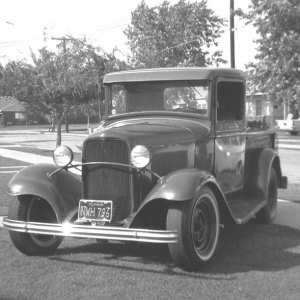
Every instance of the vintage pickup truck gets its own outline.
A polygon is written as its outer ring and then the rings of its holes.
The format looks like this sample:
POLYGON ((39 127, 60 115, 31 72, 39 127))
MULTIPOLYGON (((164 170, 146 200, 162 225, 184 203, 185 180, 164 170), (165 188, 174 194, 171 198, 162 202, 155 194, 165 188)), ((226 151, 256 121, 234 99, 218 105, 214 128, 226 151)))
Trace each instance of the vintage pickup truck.
POLYGON ((175 265, 187 270, 199 270, 213 258, 217 248, 220 232, 227 221, 242 224, 255 217, 259 222, 268 223, 273 221, 277 210, 277 188, 287 188, 287 178, 282 175, 275 131, 247 132, 245 113, 245 75, 242 71, 226 68, 169 68, 128 71, 109 74, 104 77, 105 93, 105 124, 103 129, 88 136, 83 144, 81 165, 72 163, 73 153, 68 147, 60 146, 54 152, 55 165, 39 164, 26 167, 12 178, 8 187, 8 193, 13 196, 8 216, 2 223, 8 229, 12 240, 17 249, 27 255, 34 255, 55 251, 64 236, 111 241, 115 240, 157 243, 167 243, 175 265), (81 177, 70 172, 75 168, 83 168, 81 177))

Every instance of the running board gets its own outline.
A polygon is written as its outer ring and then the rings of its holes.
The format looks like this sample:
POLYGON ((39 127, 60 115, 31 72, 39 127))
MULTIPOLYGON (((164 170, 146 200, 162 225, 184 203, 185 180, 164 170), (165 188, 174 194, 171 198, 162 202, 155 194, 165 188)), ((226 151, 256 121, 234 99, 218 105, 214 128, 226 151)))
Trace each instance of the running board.
POLYGON ((244 224, 248 221, 253 217, 254 217, 257 212, 267 204, 267 200, 265 199, 254 198, 246 197, 238 197, 234 199, 229 201, 228 202, 228 206, 232 215, 237 223, 240 224, 244 224))

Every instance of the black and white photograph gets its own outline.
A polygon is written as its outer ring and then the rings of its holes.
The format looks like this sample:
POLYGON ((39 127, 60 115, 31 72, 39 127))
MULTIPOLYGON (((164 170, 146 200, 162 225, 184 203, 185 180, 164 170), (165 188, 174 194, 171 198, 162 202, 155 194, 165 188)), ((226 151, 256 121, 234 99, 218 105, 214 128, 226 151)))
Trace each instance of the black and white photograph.
POLYGON ((0 300, 150 299, 241 300, 298 300, 300 292, 300 24, 300 0, 59 0, 0 0, 0 287, 0 300))

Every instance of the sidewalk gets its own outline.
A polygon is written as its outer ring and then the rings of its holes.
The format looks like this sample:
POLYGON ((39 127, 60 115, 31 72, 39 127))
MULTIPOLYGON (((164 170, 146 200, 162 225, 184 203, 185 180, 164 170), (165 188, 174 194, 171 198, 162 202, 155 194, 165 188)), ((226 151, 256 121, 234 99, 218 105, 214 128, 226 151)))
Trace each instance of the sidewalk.
POLYGON ((300 144, 298 145, 288 144, 284 144, 280 142, 279 141, 279 146, 278 144, 279 149, 287 149, 296 150, 300 150, 300 144))

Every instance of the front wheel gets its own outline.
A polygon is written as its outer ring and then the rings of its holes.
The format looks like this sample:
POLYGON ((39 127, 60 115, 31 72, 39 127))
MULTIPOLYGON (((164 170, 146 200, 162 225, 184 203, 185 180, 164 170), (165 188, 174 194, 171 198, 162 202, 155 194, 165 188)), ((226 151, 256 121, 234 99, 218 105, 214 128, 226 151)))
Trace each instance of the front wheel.
MULTIPOLYGON (((45 200, 39 197, 35 196, 23 196, 19 197, 15 197, 12 201, 9 208, 8 217, 9 219, 13 220, 29 222, 54 223, 57 223, 57 219, 54 211, 49 203, 45 200)), ((53 251, 57 249, 61 242, 63 238, 49 235, 25 233, 13 231, 9 231, 10 236, 13 243, 18 250, 23 253, 27 255, 35 255, 48 253, 53 251)))
POLYGON ((214 194, 209 187, 204 187, 195 198, 190 201, 178 202, 172 203, 167 216, 167 230, 177 230, 178 236, 178 243, 169 243, 169 250, 175 264, 185 270, 191 271, 198 271, 211 260, 216 250, 219 238, 220 217, 219 214, 218 204, 214 194))

